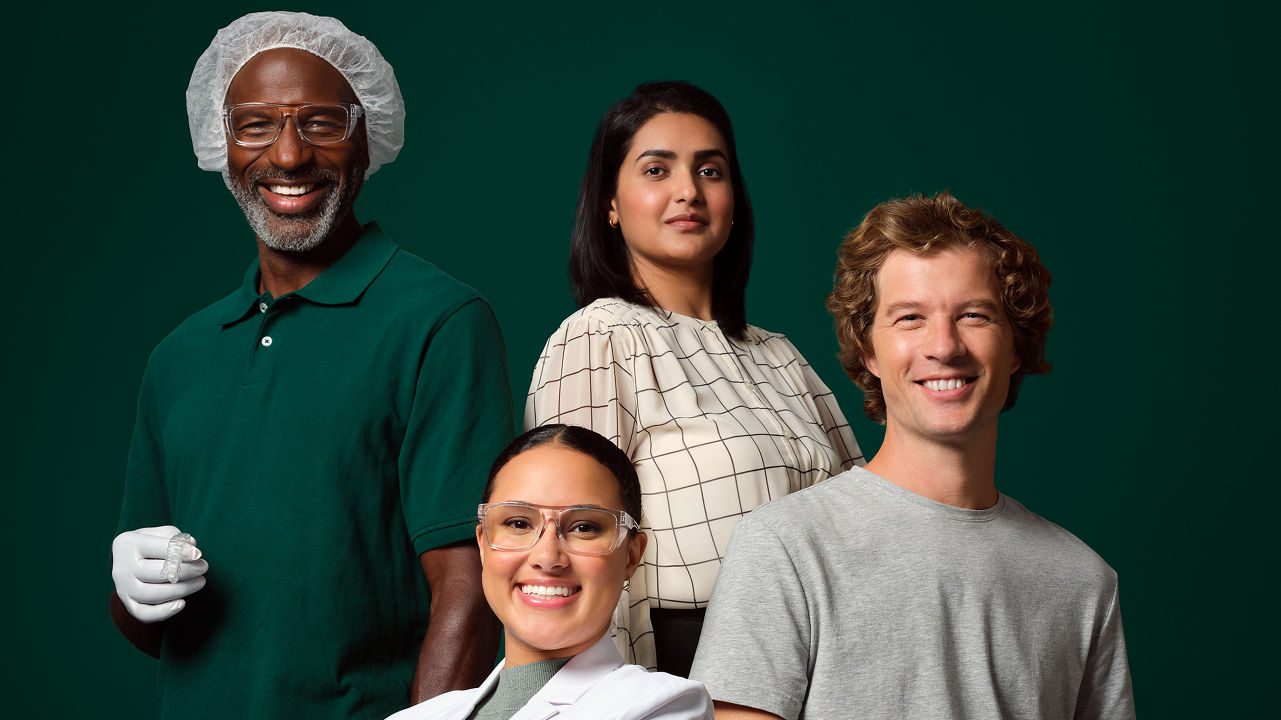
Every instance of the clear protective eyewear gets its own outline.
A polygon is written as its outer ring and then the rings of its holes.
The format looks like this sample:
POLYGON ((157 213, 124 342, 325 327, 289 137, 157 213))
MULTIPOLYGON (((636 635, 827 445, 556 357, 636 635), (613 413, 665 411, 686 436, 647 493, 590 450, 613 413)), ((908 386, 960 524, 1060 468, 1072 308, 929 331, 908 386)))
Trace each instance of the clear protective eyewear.
POLYGON ((295 128, 301 139, 312 144, 322 145, 342 142, 350 138, 364 112, 361 106, 353 103, 333 104, 298 104, 244 103, 224 106, 223 117, 226 131, 237 145, 249 147, 262 147, 274 143, 279 137, 287 117, 293 117, 295 128))
POLYGON ((605 555, 615 550, 629 531, 639 530, 639 523, 624 511, 617 511, 591 506, 548 506, 517 502, 484 503, 478 506, 478 519, 489 547, 496 550, 526 550, 533 547, 542 536, 549 522, 554 523, 557 535, 562 545, 568 552, 581 555, 605 555))

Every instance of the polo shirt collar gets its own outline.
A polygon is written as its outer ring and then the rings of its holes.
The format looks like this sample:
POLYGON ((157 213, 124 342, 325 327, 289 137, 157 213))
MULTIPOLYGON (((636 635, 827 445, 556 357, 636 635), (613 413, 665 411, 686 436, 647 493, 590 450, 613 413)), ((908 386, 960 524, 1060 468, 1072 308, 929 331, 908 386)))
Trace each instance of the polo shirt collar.
MULTIPOLYGON (((338 260, 309 283, 292 294, 313 303, 328 305, 340 305, 355 302, 385 267, 399 247, 384 235, 375 221, 364 225, 364 232, 338 260)), ((258 305, 268 294, 258 292, 259 261, 256 257, 250 264, 244 275, 241 286, 227 312, 218 318, 221 325, 233 324, 258 311, 258 305)))

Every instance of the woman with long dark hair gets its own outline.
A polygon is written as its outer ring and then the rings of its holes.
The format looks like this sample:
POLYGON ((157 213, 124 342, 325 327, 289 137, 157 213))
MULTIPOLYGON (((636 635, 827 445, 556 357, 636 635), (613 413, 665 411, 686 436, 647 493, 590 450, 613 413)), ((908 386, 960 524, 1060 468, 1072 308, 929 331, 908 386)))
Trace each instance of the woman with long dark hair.
POLYGON ((592 428, 617 444, 635 462, 644 498, 643 527, 650 537, 642 566, 621 601, 627 605, 616 637, 625 656, 639 664, 681 675, 687 674, 717 571, 736 519, 760 504, 810 485, 862 462, 860 450, 833 396, 786 337, 747 324, 744 300, 754 236, 753 214, 738 161, 731 122, 722 105, 706 91, 684 82, 648 82, 607 110, 598 127, 582 182, 571 243, 570 280, 579 310, 564 321, 547 342, 533 374, 525 415, 526 428, 557 421, 592 428))

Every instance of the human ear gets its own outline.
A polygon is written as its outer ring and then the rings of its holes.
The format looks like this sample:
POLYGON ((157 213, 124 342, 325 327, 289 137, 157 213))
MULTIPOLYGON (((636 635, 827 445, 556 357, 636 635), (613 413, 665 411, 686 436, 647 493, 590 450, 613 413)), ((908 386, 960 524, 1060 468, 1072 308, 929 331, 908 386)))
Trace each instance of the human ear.
POLYGON ((476 527, 476 538, 478 546, 481 564, 484 566, 486 545, 484 539, 484 531, 482 526, 478 524, 476 527))
POLYGON ((863 356, 863 364, 873 375, 880 379, 880 374, 877 362, 874 354, 863 356))
POLYGON ((625 577, 630 578, 634 573, 640 563, 643 556, 644 550, 647 545, 648 537, 646 533, 638 531, 628 540, 628 559, 625 577))

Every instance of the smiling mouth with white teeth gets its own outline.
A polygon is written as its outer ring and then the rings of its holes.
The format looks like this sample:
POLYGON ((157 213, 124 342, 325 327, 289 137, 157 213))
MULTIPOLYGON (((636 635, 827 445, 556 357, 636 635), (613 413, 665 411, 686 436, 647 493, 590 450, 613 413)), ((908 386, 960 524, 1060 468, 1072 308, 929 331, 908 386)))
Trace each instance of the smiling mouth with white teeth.
POLYGON ((291 186, 281 185, 267 185, 267 189, 271 192, 282 195, 291 196, 298 196, 306 194, 310 192, 316 188, 316 184, 310 183, 308 184, 291 186))
POLYGON ((522 592, 528 595, 551 596, 558 596, 567 597, 578 592, 581 588, 572 588, 564 586, 521 585, 520 588, 522 592))
POLYGON ((952 378, 945 379, 921 381, 920 384, 934 391, 944 391, 957 389, 968 383, 973 382, 974 378, 952 378))

